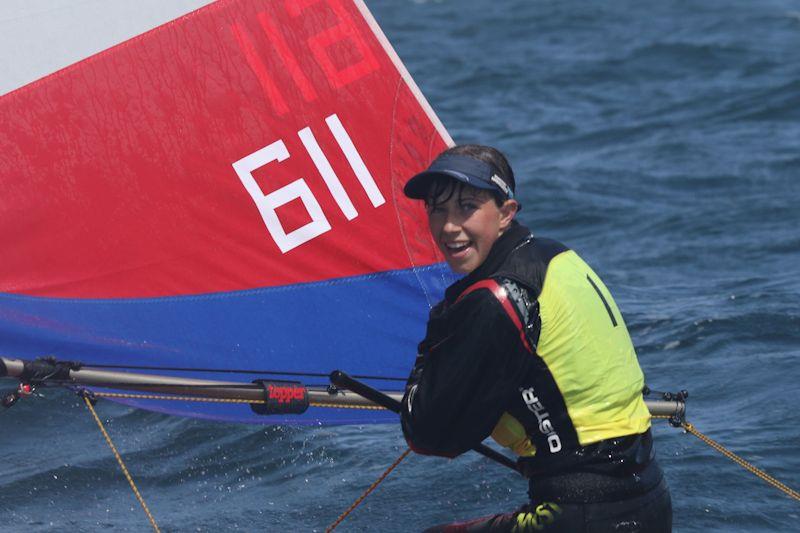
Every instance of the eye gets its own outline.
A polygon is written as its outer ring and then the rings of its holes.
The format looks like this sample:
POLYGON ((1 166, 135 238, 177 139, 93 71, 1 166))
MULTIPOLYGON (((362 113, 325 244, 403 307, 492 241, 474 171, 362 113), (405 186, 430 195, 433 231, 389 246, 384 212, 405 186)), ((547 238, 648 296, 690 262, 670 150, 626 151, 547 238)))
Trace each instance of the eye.
POLYGON ((468 200, 466 201, 461 201, 459 205, 460 205, 460 208, 464 211, 472 211, 478 208, 478 206, 477 202, 468 200))

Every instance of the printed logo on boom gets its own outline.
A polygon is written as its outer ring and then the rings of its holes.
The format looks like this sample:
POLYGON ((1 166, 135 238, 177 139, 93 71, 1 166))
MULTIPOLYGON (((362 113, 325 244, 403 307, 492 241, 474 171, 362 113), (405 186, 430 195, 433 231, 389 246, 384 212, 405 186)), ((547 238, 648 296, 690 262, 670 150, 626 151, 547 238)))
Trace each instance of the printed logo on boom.
POLYGON ((302 387, 286 386, 277 386, 269 383, 268 389, 269 399, 274 400, 281 404, 285 403, 289 403, 295 400, 303 400, 304 396, 304 390, 302 387))
POLYGON ((535 393, 534 388, 531 387, 526 389, 521 389, 522 398, 525 403, 527 408, 536 416, 539 430, 542 434, 546 436, 549 448, 551 453, 558 453, 562 448, 562 444, 559 437, 554 428, 547 411, 535 393))

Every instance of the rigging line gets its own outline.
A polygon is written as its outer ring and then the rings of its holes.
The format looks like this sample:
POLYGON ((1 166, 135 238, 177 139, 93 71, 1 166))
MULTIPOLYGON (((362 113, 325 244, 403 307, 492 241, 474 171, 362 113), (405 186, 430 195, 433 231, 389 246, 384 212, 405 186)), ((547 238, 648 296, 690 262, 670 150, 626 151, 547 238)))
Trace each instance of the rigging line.
MULTIPOLYGON (((151 387, 162 387, 166 386, 190 389, 231 389, 254 390, 261 389, 258 385, 251 383, 237 383, 195 384, 153 382, 149 383, 145 382, 122 382, 108 381, 101 384, 92 382, 91 386, 101 388, 123 388, 140 387, 144 388, 151 387)), ((75 385, 75 381, 69 380, 48 380, 50 381, 39 383, 37 381, 37 386, 56 387, 69 387, 75 385)))
POLYGON ((332 531, 357 507, 362 503, 364 499, 370 495, 378 486, 410 453, 411 449, 407 448, 381 476, 344 512, 337 518, 337 520, 326 529, 326 533, 330 533, 332 531))
POLYGON ((687 432, 695 436, 708 445, 769 484, 788 495, 792 499, 800 501, 800 493, 789 487, 773 477, 753 465, 700 432, 690 422, 683 422, 681 425, 687 432))
MULTIPOLYGON (((102 388, 160 388, 167 386, 175 388, 178 387, 182 389, 209 390, 219 389, 262 390, 262 387, 253 383, 224 383, 224 382, 213 384, 194 384, 154 382, 153 383, 139 382, 134 383, 128 382, 116 382, 111 381, 100 383, 92 383, 91 387, 102 388)), ((37 387, 71 387, 75 385, 75 381, 69 380, 50 380, 42 383, 37 383, 37 387)), ((306 389, 323 390, 328 388, 330 384, 302 384, 306 389)), ((387 392, 403 392, 399 390, 387 392)))
MULTIPOLYGON (((210 368, 176 367, 149 366, 139 365, 126 365, 98 364, 92 363, 84 365, 88 368, 122 369, 135 370, 169 371, 219 373, 248 374, 261 374, 312 377, 322 377, 327 379, 330 373, 299 372, 250 369, 232 369, 210 368)), ((354 378, 363 379, 406 382, 407 378, 388 376, 353 375, 354 378)))
POLYGON ((267 402, 263 399, 253 400, 248 400, 236 398, 220 398, 198 397, 174 395, 152 394, 154 395, 142 394, 108 393, 96 391, 92 391, 93 395, 99 398, 120 399, 160 400, 167 401, 199 402, 216 403, 230 403, 253 404, 264 404, 267 402))
MULTIPOLYGON (((263 399, 255 400, 247 400, 232 398, 215 398, 167 395, 130 394, 124 393, 111 393, 92 391, 97 398, 122 399, 156 400, 173 401, 223 403, 260 404, 264 404, 267 402, 263 399)), ((340 403, 333 403, 310 400, 310 406, 314 407, 348 409, 376 410, 385 410, 384 407, 373 405, 356 405, 340 403)))
POLYGON ((138 489, 125 464, 95 410, 89 395, 90 393, 82 395, 83 399, 115 457, 127 480, 150 522, 155 532, 160 533, 160 530, 138 489))
MULTIPOLYGON (((677 424, 672 424, 678 427, 682 427, 687 432, 695 436, 699 439, 737 464, 779 490, 783 492, 793 499, 800 501, 800 493, 763 471, 729 450, 722 445, 705 435, 695 428, 694 425, 684 420, 677 424)), ((674 419, 670 416, 658 415, 653 415, 652 418, 665 419, 669 419, 671 424, 674 419)))

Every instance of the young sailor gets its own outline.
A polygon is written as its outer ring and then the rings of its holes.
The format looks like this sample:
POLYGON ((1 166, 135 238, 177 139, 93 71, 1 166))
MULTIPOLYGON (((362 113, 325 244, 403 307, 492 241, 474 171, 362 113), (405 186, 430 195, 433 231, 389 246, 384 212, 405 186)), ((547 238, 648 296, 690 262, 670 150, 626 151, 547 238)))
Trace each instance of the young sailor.
POLYGON ((642 398, 644 379, 626 326, 613 298, 599 277, 575 252, 557 241, 534 236, 514 218, 520 206, 515 197, 515 177, 504 155, 490 147, 461 144, 442 153, 427 170, 411 178, 403 190, 408 197, 425 201, 431 234, 452 270, 466 275, 447 289, 443 300, 431 310, 425 338, 419 345, 419 355, 408 381, 403 402, 402 427, 409 445, 418 453, 455 457, 473 447, 489 436, 519 456, 518 467, 529 480, 529 502, 516 511, 438 527, 429 531, 627 531, 658 532, 671 530, 671 497, 654 455, 648 410, 642 398))

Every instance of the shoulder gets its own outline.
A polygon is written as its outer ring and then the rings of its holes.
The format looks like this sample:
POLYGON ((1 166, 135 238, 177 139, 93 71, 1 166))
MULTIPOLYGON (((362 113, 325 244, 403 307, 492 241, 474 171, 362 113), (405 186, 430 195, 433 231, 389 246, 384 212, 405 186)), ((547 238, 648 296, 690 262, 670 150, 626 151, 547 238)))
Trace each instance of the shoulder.
POLYGON ((487 328, 498 333, 502 330, 508 332, 517 332, 526 350, 532 352, 533 348, 526 335, 526 329, 534 312, 535 300, 531 297, 529 289, 512 279, 501 277, 493 277, 478 282, 467 288, 462 294, 457 303, 475 311, 474 316, 480 317, 480 322, 476 323, 477 327, 471 329, 477 333, 482 334, 487 328), (508 327, 512 328, 506 331, 508 327))
POLYGON ((533 298, 537 297, 541 290, 547 270, 552 260, 560 255, 572 251, 569 247, 556 240, 540 237, 533 238, 514 249, 509 255, 507 259, 494 277, 504 278, 516 281, 524 286, 530 291, 533 298))
POLYGON ((571 250, 568 246, 556 240, 543 237, 534 237, 524 245, 517 248, 510 254, 509 261, 513 261, 529 263, 541 263, 546 265, 555 257, 563 253, 571 250))
POLYGON ((493 276, 479 281, 467 287, 449 309, 450 316, 461 322, 474 320, 478 330, 484 330, 486 326, 498 320, 504 321, 516 314, 511 312, 514 306, 513 297, 519 289, 513 281, 506 278, 493 276))

